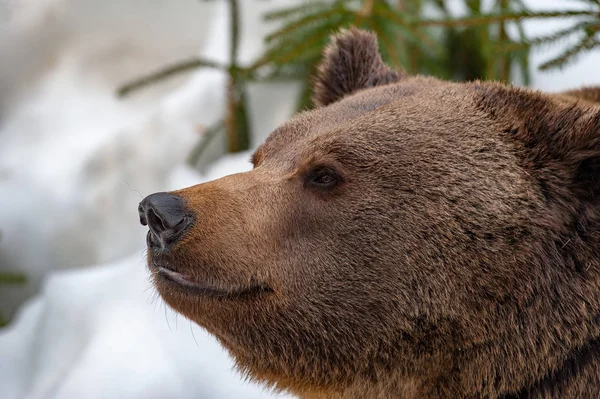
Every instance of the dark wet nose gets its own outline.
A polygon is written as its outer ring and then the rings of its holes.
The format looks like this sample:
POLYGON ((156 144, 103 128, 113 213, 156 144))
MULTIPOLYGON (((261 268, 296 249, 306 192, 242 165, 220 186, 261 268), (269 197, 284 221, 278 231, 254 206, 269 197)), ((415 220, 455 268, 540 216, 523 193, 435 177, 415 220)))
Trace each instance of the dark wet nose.
POLYGON ((180 197, 173 194, 161 192, 147 196, 139 205, 138 209, 141 225, 149 225, 148 242, 149 246, 165 247, 178 239, 190 222, 190 218, 186 214, 184 200, 180 197))

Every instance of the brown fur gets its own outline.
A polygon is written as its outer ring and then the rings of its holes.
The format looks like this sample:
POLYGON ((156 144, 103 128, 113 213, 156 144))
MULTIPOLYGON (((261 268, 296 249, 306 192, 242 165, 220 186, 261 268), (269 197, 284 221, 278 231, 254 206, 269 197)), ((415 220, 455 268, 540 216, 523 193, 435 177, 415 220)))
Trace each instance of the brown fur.
POLYGON ((561 93, 564 95, 572 98, 577 99, 583 100, 592 103, 600 103, 600 89, 597 87, 588 87, 575 90, 571 90, 561 93))
POLYGON ((157 290, 170 305, 214 334, 235 358, 240 368, 256 379, 307 398, 598 398, 600 389, 600 107, 592 104, 600 89, 574 91, 557 96, 485 82, 451 83, 424 77, 406 77, 385 67, 378 54, 375 36, 354 29, 337 36, 329 48, 314 91, 318 103, 326 106, 298 115, 272 133, 254 155, 254 170, 178 191, 196 222, 170 251, 150 251, 150 264, 167 267, 223 292, 222 296, 196 294, 156 276, 157 290), (315 186, 312 179, 324 167, 337 171, 339 183, 330 188, 315 186))

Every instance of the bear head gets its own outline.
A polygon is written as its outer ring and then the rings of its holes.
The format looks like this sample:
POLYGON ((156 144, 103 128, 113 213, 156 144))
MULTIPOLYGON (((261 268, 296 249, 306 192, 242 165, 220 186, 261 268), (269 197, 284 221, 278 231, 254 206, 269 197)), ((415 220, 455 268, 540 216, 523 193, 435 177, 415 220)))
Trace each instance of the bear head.
POLYGON ((307 397, 491 397, 528 392, 578 358, 600 334, 600 108, 593 103, 592 89, 551 95, 489 82, 450 83, 423 76, 410 77, 383 64, 374 34, 352 28, 335 36, 327 50, 313 89, 317 109, 301 113, 275 130, 253 154, 253 170, 166 194, 154 194, 139 205, 143 224, 150 224, 148 260, 158 292, 171 307, 210 331, 231 352, 239 367, 253 378, 307 397))

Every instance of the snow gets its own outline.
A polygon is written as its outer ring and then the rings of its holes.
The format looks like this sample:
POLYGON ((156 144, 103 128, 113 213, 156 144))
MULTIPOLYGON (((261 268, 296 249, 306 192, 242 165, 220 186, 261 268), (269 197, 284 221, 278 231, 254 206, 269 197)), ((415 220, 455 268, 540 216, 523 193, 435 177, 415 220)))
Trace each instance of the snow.
MULTIPOLYGON (((227 62, 227 16, 225 2, 143 0, 0 0, 0 199, 0 270, 24 270, 30 279, 27 287, 1 287, 0 298, 4 312, 12 313, 28 296, 36 295, 21 308, 10 327, 0 330, 0 383, 2 399, 33 398, 268 398, 276 395, 246 381, 233 370, 233 362, 213 338, 201 328, 171 311, 153 291, 144 260, 144 229, 138 224, 136 206, 146 194, 185 187, 249 169, 250 152, 222 157, 223 145, 218 141, 211 146, 199 173, 182 162, 203 132, 223 115, 226 75, 216 70, 201 70, 140 92, 123 101, 115 97, 114 90, 122 83, 172 61, 198 54, 214 61, 227 62)), ((248 91, 255 145, 292 114, 297 84, 252 84, 248 91)), ((557 72, 533 72, 532 87, 553 91, 600 83, 600 51, 582 57, 576 64, 557 72)), ((262 36, 273 27, 258 20, 264 9, 291 2, 276 0, 242 2, 240 61, 251 63, 263 51, 262 36)), ((541 21, 527 24, 529 34, 538 34, 561 27, 560 23, 541 21)), ((559 52, 561 47, 533 55, 532 68, 559 52)), ((546 7, 547 2, 529 0, 531 6, 546 7)))

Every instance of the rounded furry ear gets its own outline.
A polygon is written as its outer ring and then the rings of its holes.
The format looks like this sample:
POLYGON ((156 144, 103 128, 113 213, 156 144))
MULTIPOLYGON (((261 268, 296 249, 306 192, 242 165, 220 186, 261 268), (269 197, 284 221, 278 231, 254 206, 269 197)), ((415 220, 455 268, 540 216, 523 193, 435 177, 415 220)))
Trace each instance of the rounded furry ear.
POLYGON ((388 84, 399 81, 403 76, 402 72, 397 72, 388 67, 383 61, 379 53, 376 35, 370 32, 354 28, 343 30, 332 38, 332 43, 324 50, 324 58, 319 67, 316 79, 313 86, 313 102, 318 106, 324 106, 337 101, 348 95, 361 89, 388 84))

